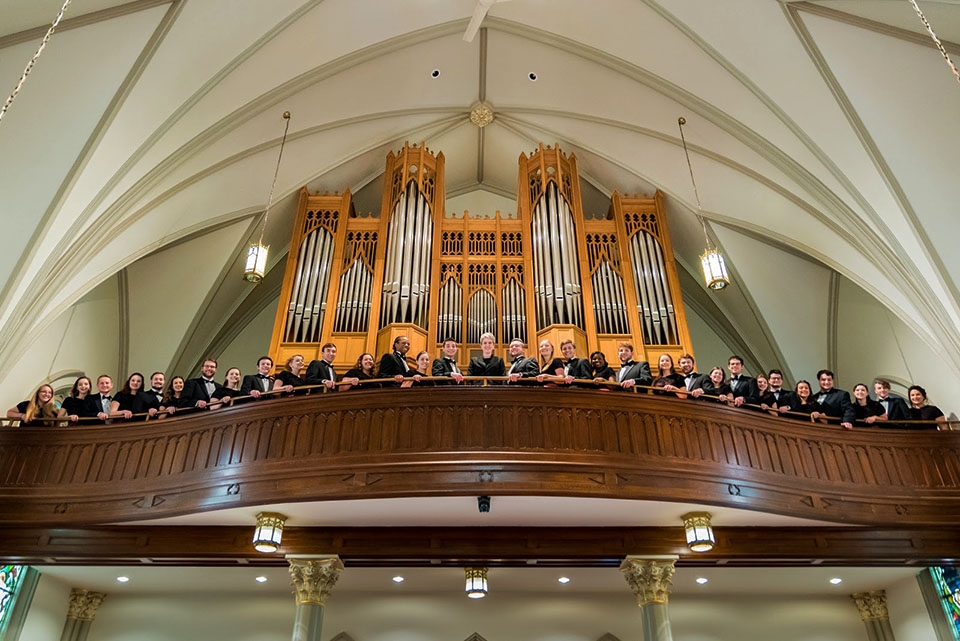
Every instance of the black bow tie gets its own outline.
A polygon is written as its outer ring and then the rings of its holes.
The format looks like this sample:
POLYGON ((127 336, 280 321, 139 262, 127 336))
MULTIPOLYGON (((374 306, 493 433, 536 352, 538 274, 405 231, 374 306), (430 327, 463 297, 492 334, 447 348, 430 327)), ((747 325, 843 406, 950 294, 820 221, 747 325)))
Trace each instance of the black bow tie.
POLYGON ((111 400, 112 398, 112 396, 106 395, 101 395, 101 400, 111 400))
POLYGON ((516 356, 513 360, 513 361, 511 362, 516 363, 523 359, 523 356, 516 356))
POLYGON ((739 375, 737 376, 732 376, 730 380, 739 381, 741 377, 739 375))
POLYGON ((631 360, 623 363, 622 362, 622 367, 628 367, 633 365, 634 363, 635 362, 631 360))
POLYGON ((271 378, 267 375, 259 374, 257 376, 262 379, 267 379, 271 378))

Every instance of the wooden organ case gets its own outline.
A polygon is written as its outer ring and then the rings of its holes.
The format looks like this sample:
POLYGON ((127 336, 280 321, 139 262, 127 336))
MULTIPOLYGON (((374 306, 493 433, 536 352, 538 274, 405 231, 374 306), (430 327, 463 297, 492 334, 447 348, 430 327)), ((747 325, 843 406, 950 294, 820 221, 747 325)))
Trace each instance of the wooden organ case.
POLYGON ((550 339, 558 353, 560 341, 572 338, 582 358, 598 348, 615 365, 618 342, 633 343, 636 356, 655 364, 662 352, 676 357, 692 350, 661 194, 644 198, 613 195, 605 218, 584 218, 576 157, 542 144, 532 154, 519 157, 517 217, 446 216, 444 202, 444 156, 421 145, 408 145, 387 157, 380 217, 358 217, 349 194, 313 195, 302 189, 270 350, 280 368, 292 354, 302 354, 307 361, 319 357, 322 344, 332 342, 339 346, 335 366, 342 371, 352 366, 362 352, 371 352, 378 360, 400 334, 411 338, 410 360, 422 349, 437 357, 443 339, 450 337, 462 345, 460 360, 464 367, 471 352, 478 352, 481 334, 492 332, 501 355, 514 337, 528 342, 528 355, 534 355, 540 339, 550 339))

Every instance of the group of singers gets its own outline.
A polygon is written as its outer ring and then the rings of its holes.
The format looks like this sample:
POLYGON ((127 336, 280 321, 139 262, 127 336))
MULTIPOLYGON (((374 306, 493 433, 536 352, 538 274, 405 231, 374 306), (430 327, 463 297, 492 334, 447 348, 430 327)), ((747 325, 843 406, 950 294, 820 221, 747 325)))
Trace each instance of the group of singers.
POLYGON ((573 340, 564 340, 560 345, 561 358, 556 356, 550 340, 540 341, 538 357, 526 357, 524 341, 514 338, 509 344, 509 365, 495 354, 495 336, 485 332, 480 339, 481 355, 472 358, 465 374, 457 363, 459 346, 454 339, 443 340, 441 357, 431 361, 428 351, 419 352, 412 368, 406 358, 411 345, 407 336, 397 336, 390 351, 382 356, 377 367, 373 354, 363 353, 352 368, 338 379, 333 364, 338 349, 332 342, 321 346, 321 358, 306 364, 302 355, 293 355, 276 377, 270 375, 275 365, 268 355, 258 359, 256 374, 241 376, 239 368, 229 368, 222 384, 215 381, 217 362, 211 358, 203 361, 199 377, 187 380, 177 375, 167 383, 163 372, 153 372, 148 390, 142 373, 131 374, 119 392, 112 396, 113 382, 108 374, 97 377, 95 393, 90 379, 81 375, 60 407, 53 401, 54 389, 48 384, 39 386, 32 398, 8 410, 7 417, 26 425, 54 425, 83 418, 107 423, 222 407, 237 397, 257 399, 270 392, 294 393, 297 387, 322 385, 332 391, 382 384, 364 382, 374 379, 393 379, 385 384, 403 387, 437 384, 425 377, 451 378, 450 384, 463 384, 464 376, 505 377, 509 384, 525 380, 550 386, 571 385, 592 381, 603 389, 651 387, 654 393, 718 402, 806 420, 839 422, 842 427, 877 426, 934 430, 947 422, 941 410, 927 403, 926 391, 918 385, 909 387, 909 402, 891 393, 889 380, 875 379, 873 400, 865 383, 855 385, 852 401, 848 392, 834 387, 834 372, 824 369, 817 372, 817 392, 806 379, 798 382, 794 390, 783 389, 783 373, 775 368, 754 378, 743 374, 743 359, 731 355, 726 366, 730 376, 718 365, 705 374, 696 373, 693 355, 685 354, 678 359, 679 372, 669 354, 660 356, 655 378, 647 361, 635 361, 633 345, 623 342, 618 346, 619 369, 612 369, 601 351, 592 352, 588 359, 578 358, 573 340), (901 421, 928 421, 924 423, 905 423, 901 421))

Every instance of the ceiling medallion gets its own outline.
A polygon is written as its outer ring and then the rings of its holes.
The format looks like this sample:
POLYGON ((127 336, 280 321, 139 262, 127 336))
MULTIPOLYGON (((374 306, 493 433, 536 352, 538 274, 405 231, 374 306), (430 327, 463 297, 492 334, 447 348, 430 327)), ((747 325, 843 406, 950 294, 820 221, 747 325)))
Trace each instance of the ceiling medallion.
POLYGON ((483 128, 493 122, 494 118, 494 113, 492 107, 486 103, 477 103, 471 110, 469 118, 471 122, 479 128, 483 128))

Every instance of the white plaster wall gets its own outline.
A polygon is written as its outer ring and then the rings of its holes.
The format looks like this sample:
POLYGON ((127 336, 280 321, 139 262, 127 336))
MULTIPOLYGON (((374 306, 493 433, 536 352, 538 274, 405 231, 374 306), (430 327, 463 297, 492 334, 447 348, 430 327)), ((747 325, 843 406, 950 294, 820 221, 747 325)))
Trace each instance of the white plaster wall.
POLYGON ((104 373, 111 375, 116 383, 119 375, 117 371, 119 350, 118 340, 119 318, 117 277, 110 277, 66 311, 38 336, 34 343, 14 361, 0 364, 0 407, 8 408, 29 397, 37 387, 61 370, 82 370, 92 378, 104 373))
POLYGON ((235 366, 240 368, 242 373, 247 374, 255 373, 256 362, 259 357, 269 353, 269 345, 274 323, 278 301, 274 301, 266 306, 238 335, 218 356, 218 376, 225 374, 228 368, 235 366))
POLYGON ((21 641, 45 641, 59 639, 62 632, 69 604, 69 598, 71 587, 43 573, 42 568, 37 568, 41 573, 20 637, 21 641))
MULTIPOLYGON (((485 599, 473 602, 454 589, 448 596, 384 593, 334 593, 326 607, 322 638, 326 641, 345 631, 356 641, 459 641, 477 632, 489 641, 595 641, 608 631, 623 641, 641 641, 640 613, 631 594, 581 593, 563 597, 532 597, 506 591, 493 592, 485 599)), ((290 637, 295 609, 291 595, 257 597, 248 595, 136 597, 112 593, 101 608, 87 641, 180 641, 187 638, 208 641, 286 641, 290 637)), ((866 633, 853 604, 846 595, 820 598, 767 597, 674 598, 669 605, 674 638, 686 641, 738 641, 775 638, 779 641, 866 641, 866 633)), ((908 641, 927 641, 907 636, 908 641)))
POLYGON ((930 619, 916 576, 902 579, 886 587, 888 609, 891 625, 896 639, 906 641, 937 641, 937 637, 930 619))
POLYGON ((707 374, 715 366, 725 367, 729 356, 737 351, 725 343, 713 329, 711 325, 687 305, 686 315, 693 345, 693 354, 696 360, 697 372, 707 374))
POLYGON ((517 210, 517 204, 515 198, 507 198, 489 191, 480 189, 445 200, 445 210, 448 217, 454 216, 461 218, 465 209, 473 214, 486 214, 492 216, 499 210, 502 217, 515 217, 517 210))

